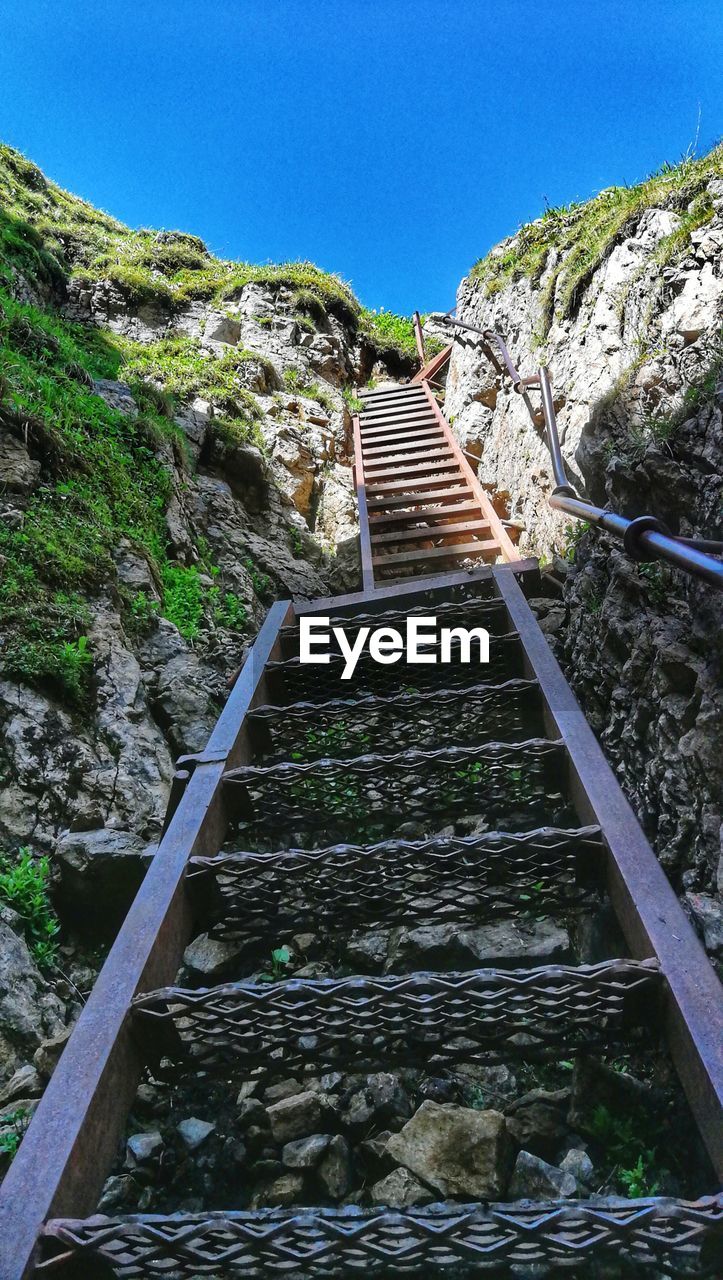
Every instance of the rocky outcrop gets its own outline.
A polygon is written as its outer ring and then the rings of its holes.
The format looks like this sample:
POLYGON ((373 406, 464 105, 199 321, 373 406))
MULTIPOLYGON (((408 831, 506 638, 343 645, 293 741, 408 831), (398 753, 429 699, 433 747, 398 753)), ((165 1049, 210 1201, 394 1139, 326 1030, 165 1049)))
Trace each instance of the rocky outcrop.
MULTIPOLYGON (((211 361, 240 348, 254 356, 243 364, 243 379, 258 399, 257 445, 224 434, 218 410, 200 397, 178 410, 176 421, 189 445, 185 466, 167 454, 175 488, 165 516, 170 549, 181 564, 197 564, 199 543, 205 547, 225 592, 233 594, 247 613, 244 629, 228 628, 220 610, 215 621, 204 615, 199 633, 190 643, 170 620, 160 616, 161 588, 139 550, 125 541, 116 550, 117 588, 89 601, 94 691, 92 713, 79 716, 59 697, 40 689, 0 681, 0 720, 4 785, 0 803, 0 844, 8 847, 29 842, 37 849, 51 849, 62 830, 109 827, 152 841, 159 833, 175 756, 202 749, 251 638, 273 596, 315 596, 356 586, 358 569, 356 517, 347 444, 349 415, 340 391, 359 371, 362 356, 358 340, 334 315, 317 320, 322 331, 311 336, 294 315, 292 293, 248 284, 220 314, 211 304, 194 303, 178 314, 134 306, 112 285, 87 289, 71 281, 64 309, 68 318, 148 342, 184 334, 199 340, 201 354, 211 361), (146 609, 145 625, 130 628, 124 600, 142 598, 146 609)), ((0 478, 4 519, 22 523, 24 508, 42 481, 41 464, 15 435, 0 427, 0 478)), ((132 419, 140 410, 132 389, 123 382, 97 378, 93 389, 109 406, 132 419)), ((212 592, 216 582, 200 567, 200 587, 212 592)))
MULTIPOLYGON (((679 535, 723 539, 723 456, 721 346, 723 319, 723 176, 719 154, 630 195, 630 216, 618 220, 586 272, 580 272, 581 244, 610 193, 580 211, 548 217, 500 245, 458 291, 458 317, 503 335, 523 376, 543 362, 550 368, 566 465, 572 482, 592 499, 629 517, 651 512, 679 535), (541 246, 536 266, 530 266, 529 244, 541 246), (526 267, 509 270, 517 254, 526 267)), ((723 792, 723 697, 721 693, 721 600, 711 589, 657 563, 639 566, 601 536, 550 510, 546 500, 554 481, 540 431, 506 377, 475 337, 463 334, 455 342, 445 407, 462 442, 481 458, 480 476, 491 483, 521 533, 519 547, 551 559, 567 578, 563 596, 542 606, 542 624, 666 869, 687 900, 700 933, 712 940, 710 916, 695 910, 695 894, 713 895, 721 880, 721 796, 723 792)))

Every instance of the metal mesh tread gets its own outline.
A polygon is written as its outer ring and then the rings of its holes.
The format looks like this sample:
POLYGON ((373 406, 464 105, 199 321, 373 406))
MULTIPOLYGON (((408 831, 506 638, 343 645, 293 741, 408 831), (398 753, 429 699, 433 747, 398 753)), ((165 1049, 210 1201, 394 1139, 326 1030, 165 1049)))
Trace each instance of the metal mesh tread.
MULTIPOLYGON (((362 626, 405 628, 408 619, 417 619, 427 616, 433 616, 439 626, 463 626, 467 627, 480 626, 497 635, 509 633, 509 622, 504 604, 499 599, 491 598, 479 589, 483 584, 477 584, 478 588, 474 595, 463 596, 458 600, 438 602, 431 597, 429 603, 418 605, 402 610, 391 608, 382 612, 372 613, 361 611, 339 616, 331 613, 330 626, 342 626, 349 639, 353 638, 362 626)), ((280 629, 280 637, 286 653, 298 650, 299 623, 280 629)))
POLYGON ((514 679, 498 685, 480 684, 466 688, 333 699, 323 703, 307 702, 262 706, 249 713, 250 733, 258 763, 268 764, 288 760, 345 759, 365 754, 373 742, 383 743, 387 750, 404 745, 418 749, 430 749, 441 745, 456 746, 501 739, 510 742, 541 732, 542 723, 539 685, 535 681, 514 679))
POLYGON ((572 829, 544 828, 521 834, 494 832, 468 837, 436 837, 426 841, 391 840, 372 845, 337 845, 316 851, 290 849, 262 855, 244 852, 191 858, 187 880, 198 915, 212 924, 214 937, 264 943, 277 930, 345 930, 362 926, 375 927, 404 919, 416 923, 497 919, 543 902, 546 911, 581 904, 587 891, 603 889, 604 853, 599 827, 572 829))
MULTIPOLYGON (((578 1275, 590 1259, 610 1264, 633 1263, 660 1278, 694 1274, 700 1280, 718 1280, 723 1272, 721 1237, 723 1196, 706 1196, 696 1201, 656 1198, 633 1200, 463 1204, 443 1203, 407 1209, 317 1208, 140 1215, 119 1218, 57 1219, 46 1224, 43 1239, 45 1257, 62 1254, 105 1259, 123 1280, 173 1276, 173 1280, 196 1280, 200 1277, 241 1277, 256 1280, 290 1276, 324 1280, 360 1275, 408 1277, 510 1275, 508 1267, 534 1267, 536 1279, 553 1280, 561 1273, 578 1275)), ((54 1274, 51 1261, 39 1267, 40 1274, 54 1274)))
MULTIPOLYGON (((273 700, 295 702, 302 700, 326 700, 338 690, 341 696, 353 688, 362 694, 370 692, 403 691, 407 687, 414 689, 437 688, 440 682, 439 673, 442 669, 448 688, 480 683, 480 666, 473 651, 474 661, 467 663, 456 661, 446 664, 416 665, 401 660, 389 665, 380 665, 365 651, 360 657, 354 672, 353 682, 341 679, 346 662, 341 654, 330 653, 330 663, 322 664, 301 663, 298 657, 269 662, 266 667, 268 684, 273 700)), ((489 635, 489 661, 482 668, 487 679, 497 681, 522 675, 522 653, 517 633, 511 632, 505 635, 489 635)), ((438 653, 431 645, 425 652, 438 653)))
POLYGON ((290 841, 292 832, 304 830, 315 833, 327 843, 350 839, 397 835, 400 822, 417 822, 425 828, 424 834, 432 834, 441 817, 444 825, 454 818, 469 815, 516 831, 560 822, 557 816, 564 805, 564 751, 561 743, 537 738, 514 743, 494 742, 424 751, 407 749, 391 754, 372 754, 339 760, 325 759, 308 762, 285 761, 267 766, 245 766, 226 772, 224 781, 233 801, 237 820, 243 822, 259 839, 276 841, 275 848, 290 841))
POLYGON ((263 1066, 270 1077, 309 1069, 319 1073, 349 1064, 357 1071, 388 1069, 393 1062, 409 1065, 417 1059, 434 1068, 456 1062, 489 1062, 503 1055, 536 1058, 564 1047, 566 1052, 619 1042, 654 1016, 661 979, 656 962, 612 959, 593 966, 546 966, 523 970, 484 969, 462 974, 417 973, 401 977, 300 978, 270 983, 237 982, 200 990, 169 987, 137 997, 132 1004, 134 1021, 151 1057, 171 1059, 195 1070, 226 1071, 233 1062, 246 1069, 263 1066))

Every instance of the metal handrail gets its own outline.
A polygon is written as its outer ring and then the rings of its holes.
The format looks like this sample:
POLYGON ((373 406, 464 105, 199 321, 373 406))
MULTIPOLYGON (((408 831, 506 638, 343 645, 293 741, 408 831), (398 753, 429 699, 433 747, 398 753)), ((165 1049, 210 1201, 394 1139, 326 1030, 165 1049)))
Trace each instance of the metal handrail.
POLYGON ((555 487, 547 500, 551 507, 602 529, 621 540, 628 555, 636 561, 663 559, 723 591, 723 563, 713 557, 723 554, 723 542, 705 539, 691 539, 673 536, 658 518, 652 515, 643 515, 631 520, 599 507, 577 493, 568 478, 561 449, 549 370, 541 365, 537 374, 523 378, 516 367, 502 337, 492 330, 480 328, 458 320, 448 313, 442 319, 449 324, 479 335, 489 344, 495 343, 515 391, 523 396, 534 426, 536 417, 528 389, 540 389, 545 427, 545 441, 551 458, 555 487))

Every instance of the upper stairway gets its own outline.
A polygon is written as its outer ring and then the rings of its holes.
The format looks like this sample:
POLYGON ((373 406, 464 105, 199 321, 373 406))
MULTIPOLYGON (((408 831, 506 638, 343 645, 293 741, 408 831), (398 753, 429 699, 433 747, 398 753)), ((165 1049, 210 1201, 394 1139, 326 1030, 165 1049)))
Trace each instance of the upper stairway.
POLYGON ((439 572, 480 562, 513 561, 520 559, 489 497, 473 471, 440 408, 429 382, 425 379, 402 386, 391 385, 360 393, 364 406, 354 420, 356 486, 359 511, 362 565, 365 589, 419 575, 439 572))

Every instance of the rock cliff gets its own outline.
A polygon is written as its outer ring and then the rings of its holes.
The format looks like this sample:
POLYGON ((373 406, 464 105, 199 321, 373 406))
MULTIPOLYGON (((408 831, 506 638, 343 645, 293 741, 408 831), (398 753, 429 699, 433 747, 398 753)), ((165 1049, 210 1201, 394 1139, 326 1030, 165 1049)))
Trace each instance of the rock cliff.
POLYGON ((201 749, 270 600, 355 588, 358 572, 356 516, 347 439, 353 386, 377 372, 400 375, 411 369, 412 327, 400 318, 365 313, 346 284, 305 262, 260 268, 215 259, 198 238, 175 232, 133 231, 58 188, 17 152, 0 147, 0 338, 3 348, 0 387, 0 759, 4 784, 0 800, 0 848, 27 844, 52 851, 60 831, 113 828, 150 840, 158 836, 176 756, 201 749))
MULTIPOLYGON (((493 250, 459 286, 458 318, 501 333, 524 376, 543 363, 550 369, 568 474, 583 494, 629 517, 651 512, 681 535, 723 539, 723 346, 723 149, 663 171, 636 188, 610 188, 588 203, 547 213, 493 250)), ((667 871, 682 891, 712 953, 719 953, 723 938, 713 894, 721 885, 721 796, 723 792, 723 701, 720 689, 722 601, 712 590, 657 563, 635 565, 603 536, 551 511, 545 500, 554 484, 546 448, 523 403, 472 334, 456 338, 445 407, 462 442, 481 458, 480 476, 492 484, 520 531, 520 549, 541 555, 567 574, 562 599, 542 602, 543 624, 667 871)))

